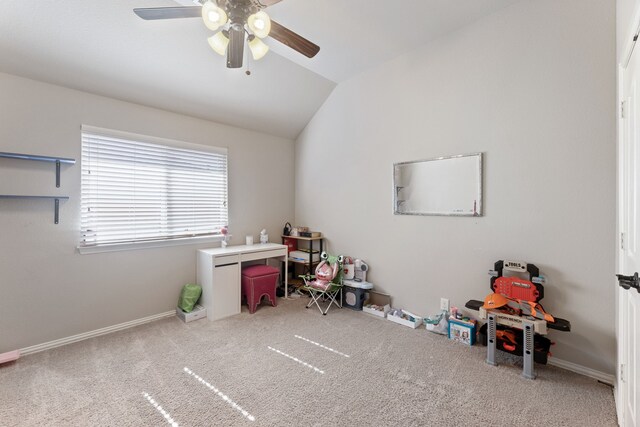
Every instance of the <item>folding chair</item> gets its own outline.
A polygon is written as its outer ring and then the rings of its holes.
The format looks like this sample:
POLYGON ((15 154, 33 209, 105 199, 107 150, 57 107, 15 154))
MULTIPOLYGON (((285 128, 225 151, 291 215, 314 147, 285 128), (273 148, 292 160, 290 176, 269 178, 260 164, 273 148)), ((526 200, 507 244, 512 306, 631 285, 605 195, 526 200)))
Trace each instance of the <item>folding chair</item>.
POLYGON ((315 269, 315 276, 308 275, 304 276, 300 276, 304 281, 305 285, 301 288, 310 293, 311 299, 306 308, 310 307, 315 303, 321 313, 325 316, 334 303, 338 308, 342 308, 342 268, 343 256, 329 256, 325 251, 321 255, 322 260, 315 269), (325 302, 329 301, 324 311, 319 302, 325 302))
POLYGON ((319 288, 314 286, 315 280, 310 280, 316 276, 302 276, 302 277, 306 285, 301 288, 309 292, 311 300, 307 305, 306 308, 310 308, 315 303, 318 308, 323 315, 326 315, 331 306, 335 304, 338 308, 342 308, 342 291, 343 285, 330 282, 326 288, 319 288), (324 303, 328 300, 329 302, 323 312, 320 302, 324 303))

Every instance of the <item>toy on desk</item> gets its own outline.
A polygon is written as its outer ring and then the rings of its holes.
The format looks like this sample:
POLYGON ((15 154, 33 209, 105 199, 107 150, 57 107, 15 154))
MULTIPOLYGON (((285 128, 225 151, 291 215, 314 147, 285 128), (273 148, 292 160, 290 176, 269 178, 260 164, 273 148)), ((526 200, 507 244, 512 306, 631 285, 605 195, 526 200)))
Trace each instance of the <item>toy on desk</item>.
POLYGON ((226 248, 232 236, 229 234, 228 225, 226 225, 222 227, 220 231, 223 237, 222 241, 221 242, 221 246, 222 248, 226 248))
POLYGON ((269 240, 268 235, 265 228, 260 232, 260 242, 261 244, 265 244, 268 243, 269 240))

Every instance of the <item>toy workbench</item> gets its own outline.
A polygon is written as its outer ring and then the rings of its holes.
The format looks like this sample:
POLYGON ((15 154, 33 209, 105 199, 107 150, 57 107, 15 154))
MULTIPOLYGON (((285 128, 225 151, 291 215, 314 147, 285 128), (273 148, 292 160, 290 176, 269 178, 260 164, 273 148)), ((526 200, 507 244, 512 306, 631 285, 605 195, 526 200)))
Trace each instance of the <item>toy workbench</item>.
POLYGON ((484 301, 471 300, 464 304, 466 308, 479 311, 480 319, 486 320, 485 332, 487 349, 487 364, 497 365, 495 355, 497 350, 523 356, 523 377, 530 379, 536 379, 534 363, 546 363, 551 341, 544 336, 551 329, 568 332, 571 328, 570 321, 548 315, 539 303, 544 296, 544 279, 535 265, 517 261, 507 261, 499 260, 494 265, 494 269, 489 271, 491 278, 490 285, 492 292, 484 301))

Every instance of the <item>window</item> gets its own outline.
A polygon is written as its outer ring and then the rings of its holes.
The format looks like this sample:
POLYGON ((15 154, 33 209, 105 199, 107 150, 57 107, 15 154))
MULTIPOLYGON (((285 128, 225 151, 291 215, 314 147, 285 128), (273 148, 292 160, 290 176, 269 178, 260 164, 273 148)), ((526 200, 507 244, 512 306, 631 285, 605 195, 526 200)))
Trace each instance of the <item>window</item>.
POLYGON ((195 150, 193 146, 173 141, 161 140, 161 144, 154 138, 97 129, 82 126, 81 237, 80 248, 129 243, 154 242, 205 236, 216 236, 228 221, 227 195, 227 149, 200 146, 195 150))

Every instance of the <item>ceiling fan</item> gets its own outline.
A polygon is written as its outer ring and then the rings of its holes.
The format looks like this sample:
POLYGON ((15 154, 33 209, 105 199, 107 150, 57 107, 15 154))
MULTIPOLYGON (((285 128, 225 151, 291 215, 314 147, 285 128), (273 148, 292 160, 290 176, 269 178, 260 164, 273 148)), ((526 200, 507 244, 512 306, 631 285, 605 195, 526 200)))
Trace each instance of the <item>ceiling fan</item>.
POLYGON ((314 57, 319 52, 320 47, 285 27, 270 19, 263 9, 277 3, 282 0, 194 0, 197 6, 158 7, 154 8, 134 8, 134 13, 144 20, 152 20, 202 17, 207 28, 213 31, 221 30, 207 39, 212 49, 219 54, 227 57, 227 68, 242 68, 244 51, 245 37, 254 59, 258 60, 268 52, 269 47, 261 40, 268 36, 278 41, 310 58, 314 57))

